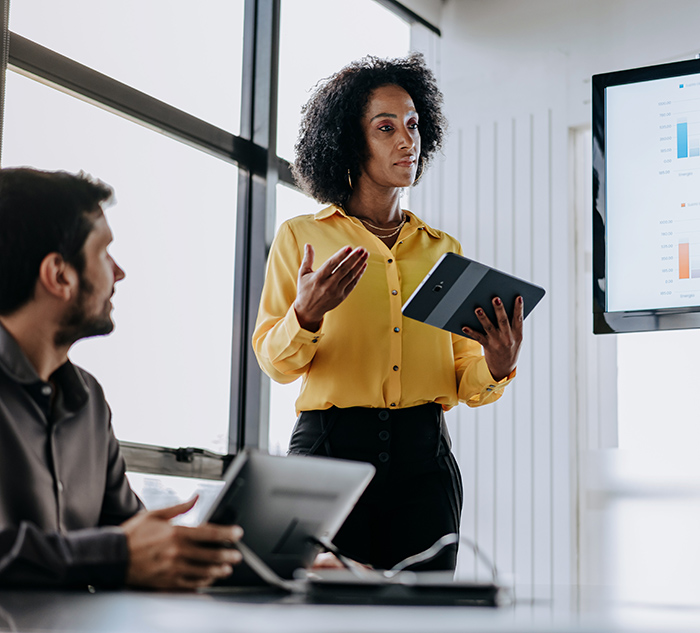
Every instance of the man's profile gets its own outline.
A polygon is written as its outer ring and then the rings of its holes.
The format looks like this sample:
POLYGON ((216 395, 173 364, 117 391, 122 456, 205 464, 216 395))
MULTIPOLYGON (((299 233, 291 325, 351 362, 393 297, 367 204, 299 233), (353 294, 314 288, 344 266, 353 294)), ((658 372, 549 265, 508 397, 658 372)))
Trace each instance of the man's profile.
POLYGON ((68 351, 78 339, 111 333, 114 286, 126 275, 108 252, 113 237, 102 207, 112 199, 112 188, 85 175, 14 168, 0 170, 0 586, 135 586, 161 588, 193 588, 207 585, 232 572, 232 565, 240 561, 240 552, 223 546, 237 541, 241 535, 240 527, 207 525, 191 528, 172 525, 171 519, 193 507, 193 501, 147 513, 125 477, 125 464, 111 426, 111 414, 99 383, 92 375, 69 362, 68 351))

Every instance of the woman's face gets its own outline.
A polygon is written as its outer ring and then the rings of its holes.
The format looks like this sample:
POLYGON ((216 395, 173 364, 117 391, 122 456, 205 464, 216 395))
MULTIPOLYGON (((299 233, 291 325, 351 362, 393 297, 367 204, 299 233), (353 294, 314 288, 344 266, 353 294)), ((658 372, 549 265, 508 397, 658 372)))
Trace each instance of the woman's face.
POLYGON ((395 188, 409 186, 414 182, 421 146, 421 141, 418 126, 418 115, 410 95, 402 88, 396 85, 386 85, 375 89, 371 94, 362 122, 367 145, 367 159, 362 168, 360 179, 366 179, 379 186, 395 188))

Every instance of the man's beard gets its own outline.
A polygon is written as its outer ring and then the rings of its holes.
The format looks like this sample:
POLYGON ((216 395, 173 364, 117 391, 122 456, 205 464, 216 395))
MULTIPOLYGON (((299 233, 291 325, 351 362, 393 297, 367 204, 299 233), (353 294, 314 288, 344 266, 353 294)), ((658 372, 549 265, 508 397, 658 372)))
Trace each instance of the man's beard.
POLYGON ((108 334, 114 330, 114 324, 111 318, 110 298, 106 300, 101 314, 90 316, 85 315, 85 305, 90 296, 94 291, 94 287, 86 280, 81 277, 77 299, 71 310, 65 316, 60 328, 55 337, 56 346, 70 345, 83 338, 108 334))

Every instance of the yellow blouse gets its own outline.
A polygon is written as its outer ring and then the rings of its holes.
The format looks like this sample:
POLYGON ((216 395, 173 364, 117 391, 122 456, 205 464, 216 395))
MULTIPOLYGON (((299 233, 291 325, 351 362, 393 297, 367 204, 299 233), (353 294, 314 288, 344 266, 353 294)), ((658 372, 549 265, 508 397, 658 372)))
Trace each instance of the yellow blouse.
POLYGON ((462 253, 459 242, 445 233, 431 228, 410 212, 394 246, 390 249, 353 217, 337 206, 330 206, 316 214, 296 217, 281 225, 272 245, 252 344, 260 366, 274 380, 285 384, 303 376, 301 392, 296 404, 297 411, 347 407, 404 408, 437 401, 445 410, 463 401, 472 407, 496 401, 515 373, 498 383, 493 379, 478 343, 402 316, 401 307, 442 254, 449 252, 462 253), (345 301, 325 315, 318 332, 309 332, 300 327, 293 308, 298 273, 306 243, 311 243, 315 251, 314 270, 343 246, 363 247, 369 251, 368 266, 363 276, 345 301))

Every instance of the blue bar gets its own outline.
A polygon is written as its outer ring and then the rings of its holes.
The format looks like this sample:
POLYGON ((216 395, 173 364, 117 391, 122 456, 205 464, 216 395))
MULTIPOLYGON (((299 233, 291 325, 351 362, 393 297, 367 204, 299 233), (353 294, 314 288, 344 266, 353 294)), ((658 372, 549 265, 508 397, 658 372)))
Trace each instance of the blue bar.
POLYGON ((700 138, 696 137, 689 139, 689 157, 695 157, 700 156, 700 138))
POLYGON ((687 122, 677 123, 677 148, 678 158, 688 158, 688 135, 687 122))

